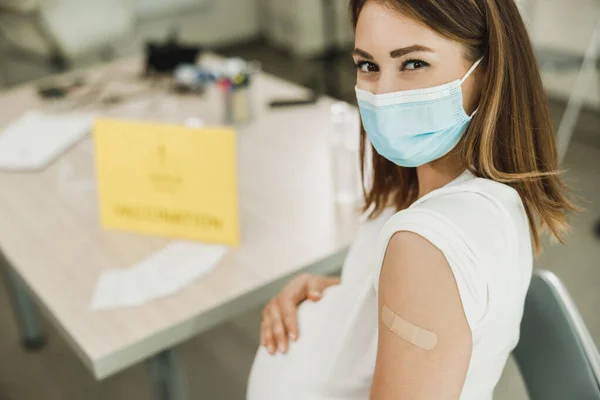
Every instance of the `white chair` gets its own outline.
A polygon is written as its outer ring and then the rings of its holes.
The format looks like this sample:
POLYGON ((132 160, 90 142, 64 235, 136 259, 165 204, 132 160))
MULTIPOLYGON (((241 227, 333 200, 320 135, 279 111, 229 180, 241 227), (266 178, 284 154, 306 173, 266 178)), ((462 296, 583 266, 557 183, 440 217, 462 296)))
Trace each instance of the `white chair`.
POLYGON ((48 32, 53 36, 61 53, 68 59, 75 59, 80 56, 109 50, 114 42, 132 33, 134 24, 134 13, 128 2, 121 0, 44 0, 40 10, 40 14, 48 32))

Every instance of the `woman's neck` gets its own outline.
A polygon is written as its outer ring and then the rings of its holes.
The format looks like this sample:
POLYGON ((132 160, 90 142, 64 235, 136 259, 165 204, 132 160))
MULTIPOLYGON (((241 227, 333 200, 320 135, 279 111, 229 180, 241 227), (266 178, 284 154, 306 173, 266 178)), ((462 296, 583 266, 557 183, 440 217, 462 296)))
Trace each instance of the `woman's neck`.
POLYGON ((439 189, 458 177, 464 170, 457 161, 450 158, 423 165, 416 168, 418 183, 418 199, 433 191, 439 189))

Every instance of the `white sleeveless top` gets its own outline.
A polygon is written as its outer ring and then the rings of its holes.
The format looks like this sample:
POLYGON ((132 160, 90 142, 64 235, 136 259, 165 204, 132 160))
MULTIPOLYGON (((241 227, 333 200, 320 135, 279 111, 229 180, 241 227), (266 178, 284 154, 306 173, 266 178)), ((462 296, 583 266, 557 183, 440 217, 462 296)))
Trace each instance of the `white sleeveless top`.
POLYGON ((426 195, 404 210, 397 213, 387 210, 375 220, 365 222, 360 229, 344 264, 341 284, 328 288, 319 302, 306 301, 298 309, 299 340, 291 343, 288 353, 271 356, 264 348, 259 348, 249 379, 247 400, 278 400, 282 399, 323 400, 368 400, 374 371, 377 345, 378 314, 377 299, 379 273, 389 240, 396 231, 412 231, 424 237, 443 252, 455 277, 466 317, 472 332, 473 346, 469 367, 460 400, 490 399, 509 355, 517 344, 525 297, 532 273, 532 247, 527 217, 518 193, 507 185, 475 177, 467 171, 445 186, 426 195))

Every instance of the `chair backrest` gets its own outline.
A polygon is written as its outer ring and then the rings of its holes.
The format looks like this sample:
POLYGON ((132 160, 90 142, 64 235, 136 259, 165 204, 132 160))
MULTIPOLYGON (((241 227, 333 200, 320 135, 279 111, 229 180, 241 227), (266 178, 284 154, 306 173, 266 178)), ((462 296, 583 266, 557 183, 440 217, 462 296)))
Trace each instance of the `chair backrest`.
POLYGON ((526 300, 519 344, 513 352, 525 382, 531 400, 562 400, 566 399, 589 400, 600 400, 600 355, 577 309, 565 288, 555 275, 547 271, 535 271, 526 300))

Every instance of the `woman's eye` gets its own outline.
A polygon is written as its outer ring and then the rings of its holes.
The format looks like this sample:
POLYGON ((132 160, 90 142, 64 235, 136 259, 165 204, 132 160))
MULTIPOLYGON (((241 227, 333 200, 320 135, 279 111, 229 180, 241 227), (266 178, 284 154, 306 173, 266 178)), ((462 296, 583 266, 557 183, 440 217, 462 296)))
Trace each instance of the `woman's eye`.
POLYGON ((402 65, 402 70, 415 70, 423 68, 428 66, 430 65, 426 62, 422 60, 406 60, 402 65))
POLYGON ((369 73, 378 72, 378 67, 375 63, 368 62, 362 61, 364 62, 357 62, 356 64, 356 68, 362 73, 369 73))

